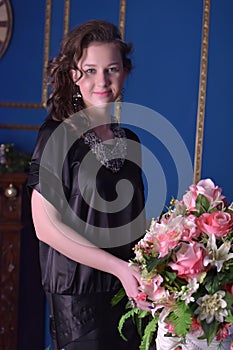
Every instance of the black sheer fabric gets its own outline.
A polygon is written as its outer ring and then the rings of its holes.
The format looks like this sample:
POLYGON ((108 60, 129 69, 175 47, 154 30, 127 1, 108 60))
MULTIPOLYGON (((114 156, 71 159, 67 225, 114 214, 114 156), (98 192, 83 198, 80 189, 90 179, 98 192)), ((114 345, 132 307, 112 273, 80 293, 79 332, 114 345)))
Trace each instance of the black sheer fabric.
MULTIPOLYGON (((136 134, 125 128, 128 143, 127 150, 127 158, 122 168, 117 173, 113 173, 98 162, 82 138, 77 138, 75 131, 69 124, 57 122, 50 119, 46 121, 40 129, 31 164, 31 168, 28 180, 28 188, 40 191, 45 198, 54 205, 61 214, 63 222, 70 226, 77 232, 98 246, 127 261, 133 257, 132 247, 144 233, 145 229, 144 200, 144 192, 140 166, 141 162, 140 144, 136 134), (109 210, 109 204, 118 199, 117 184, 125 180, 129 181, 123 186, 124 194, 123 202, 116 203, 117 210, 109 210), (129 182, 133 189, 133 195, 128 204, 127 201, 131 194, 129 182), (88 154, 89 160, 85 162, 88 154), (126 206, 121 206, 126 201, 126 206)), ((75 262, 64 256, 44 243, 40 241, 40 259, 43 287, 46 292, 51 316, 51 332, 54 343, 54 349, 87 349, 91 350, 116 349, 139 349, 139 340, 134 327, 129 321, 125 331, 130 340, 126 344, 118 334, 117 326, 120 316, 124 313, 126 300, 114 307, 110 306, 113 295, 121 288, 120 281, 114 276, 75 262)))

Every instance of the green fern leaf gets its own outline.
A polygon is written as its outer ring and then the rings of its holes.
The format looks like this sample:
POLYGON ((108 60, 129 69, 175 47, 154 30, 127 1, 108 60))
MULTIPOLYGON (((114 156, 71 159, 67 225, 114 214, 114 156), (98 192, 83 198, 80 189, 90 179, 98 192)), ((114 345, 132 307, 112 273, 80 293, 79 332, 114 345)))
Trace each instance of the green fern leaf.
POLYGON ((147 311, 143 310, 139 310, 141 311, 138 313, 138 318, 142 318, 141 319, 151 315, 151 313, 147 311))
POLYGON ((138 317, 135 317, 135 322, 138 334, 139 334, 139 335, 141 339, 143 335, 142 331, 143 332, 142 326, 143 328, 143 322, 142 324, 143 319, 138 317))
POLYGON ((188 306, 183 302, 178 302, 172 309, 172 311, 168 317, 169 319, 172 323, 174 325, 176 334, 185 337, 188 332, 189 332, 190 326, 192 323, 192 313, 188 306))
POLYGON ((137 331, 141 339, 143 336, 143 334, 145 326, 145 321, 147 325, 147 323, 152 319, 152 316, 150 312, 142 310, 140 310, 140 312, 136 315, 135 319, 135 323, 137 327, 137 331), (146 319, 144 322, 145 317, 146 319))
POLYGON ((135 316, 133 315, 140 313, 140 309, 134 308, 130 310, 127 313, 122 316, 119 322, 118 326, 118 330, 123 340, 127 341, 127 339, 124 335, 122 331, 123 329, 124 324, 128 318, 133 317, 135 316))
POLYGON ((156 332, 158 320, 159 316, 155 316, 147 325, 144 332, 140 346, 139 350, 148 350, 150 346, 154 333, 156 332))

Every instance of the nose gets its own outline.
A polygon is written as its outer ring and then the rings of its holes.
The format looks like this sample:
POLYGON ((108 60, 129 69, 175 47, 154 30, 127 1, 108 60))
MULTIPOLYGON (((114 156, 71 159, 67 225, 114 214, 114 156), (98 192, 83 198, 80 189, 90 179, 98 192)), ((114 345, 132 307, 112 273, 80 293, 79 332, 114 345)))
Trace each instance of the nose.
POLYGON ((106 71, 99 71, 96 77, 96 82, 97 86, 103 87, 101 86, 107 86, 109 83, 109 79, 108 75, 106 71))

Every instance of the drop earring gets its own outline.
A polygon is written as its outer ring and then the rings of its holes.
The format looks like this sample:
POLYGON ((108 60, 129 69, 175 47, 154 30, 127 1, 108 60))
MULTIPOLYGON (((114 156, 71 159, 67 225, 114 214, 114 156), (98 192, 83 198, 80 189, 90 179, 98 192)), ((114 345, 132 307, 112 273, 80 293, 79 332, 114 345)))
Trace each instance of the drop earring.
POLYGON ((80 89, 78 85, 74 85, 74 93, 72 97, 72 99, 73 109, 74 113, 78 112, 78 106, 83 105, 82 97, 80 89))

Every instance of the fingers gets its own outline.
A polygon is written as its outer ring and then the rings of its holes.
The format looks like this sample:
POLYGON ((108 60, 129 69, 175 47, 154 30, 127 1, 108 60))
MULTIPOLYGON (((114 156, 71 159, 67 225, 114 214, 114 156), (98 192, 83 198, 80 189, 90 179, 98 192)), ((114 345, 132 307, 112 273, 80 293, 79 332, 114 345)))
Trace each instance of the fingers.
POLYGON ((151 303, 147 301, 146 301, 138 300, 140 301, 136 301, 136 307, 138 307, 138 308, 146 311, 151 312, 151 311, 153 307, 151 303))
POLYGON ((138 308, 146 311, 152 313, 152 311, 154 307, 152 303, 147 300, 147 296, 146 293, 142 292, 140 292, 134 297, 130 297, 128 298, 131 306, 133 308, 137 307, 138 308))
POLYGON ((141 283, 140 284, 141 280, 141 274, 139 272, 135 271, 133 271, 133 275, 135 279, 136 279, 138 284, 140 285, 141 283))

